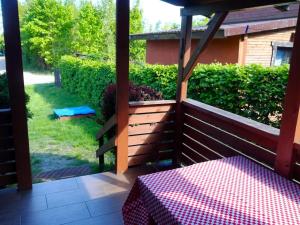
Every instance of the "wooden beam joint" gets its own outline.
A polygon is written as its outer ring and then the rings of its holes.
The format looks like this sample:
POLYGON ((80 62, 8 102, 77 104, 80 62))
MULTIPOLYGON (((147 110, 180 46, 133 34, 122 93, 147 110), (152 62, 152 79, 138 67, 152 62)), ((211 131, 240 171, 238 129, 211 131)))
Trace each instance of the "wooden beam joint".
POLYGON ((183 78, 184 76, 183 81, 187 81, 190 77, 192 73, 193 70, 197 64, 200 56, 206 48, 211 40, 212 40, 214 36, 220 27, 226 17, 228 13, 229 12, 221 12, 219 13, 215 13, 215 14, 212 18, 208 24, 207 30, 205 31, 203 39, 200 39, 192 55, 185 68, 184 69, 183 78))

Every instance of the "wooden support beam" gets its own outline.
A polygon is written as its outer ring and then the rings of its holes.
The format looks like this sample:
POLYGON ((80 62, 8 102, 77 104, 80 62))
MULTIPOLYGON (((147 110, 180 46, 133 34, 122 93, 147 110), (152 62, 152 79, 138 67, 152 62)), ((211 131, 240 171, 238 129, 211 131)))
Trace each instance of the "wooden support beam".
POLYGON ((184 69, 183 81, 187 81, 190 77, 192 73, 193 70, 197 64, 199 58, 201 54, 205 50, 209 43, 213 38, 216 33, 220 27, 222 23, 226 17, 228 13, 229 12, 219 12, 221 13, 216 13, 210 21, 206 30, 203 38, 199 40, 199 41, 192 55, 185 68, 184 69))
POLYGON ((125 172, 128 168, 128 123, 129 101, 129 39, 129 12, 130 8, 129 4, 129 0, 116 0, 116 75, 117 85, 116 92, 117 97, 116 106, 116 118, 117 124, 116 141, 117 145, 116 158, 116 172, 121 173, 125 172))
POLYGON ((290 68, 288 82, 285 98, 284 107, 284 111, 282 119, 281 124, 280 134, 277 149, 277 155, 275 165, 275 170, 280 174, 286 177, 290 177, 293 169, 293 165, 295 158, 294 143, 299 142, 300 138, 300 114, 299 110, 300 102, 300 91, 299 87, 300 81, 300 61, 299 63, 300 55, 300 11, 299 9, 298 19, 295 36, 294 43, 290 65, 290 68))
POLYGON ((29 147, 27 123, 25 100, 24 82, 23 73, 22 56, 21 47, 20 32, 18 10, 18 4, 17 0, 1 0, 4 29, 5 50, 6 64, 6 70, 8 79, 10 102, 12 113, 13 132, 14 144, 16 155, 16 169, 18 188, 22 190, 32 188, 32 181, 30 161, 29 147))
POLYGON ((184 69, 186 65, 190 58, 191 50, 191 46, 192 24, 192 16, 184 16, 182 17, 181 28, 180 48, 179 52, 178 75, 177 85, 176 102, 177 102, 176 107, 176 128, 177 126, 176 133, 176 159, 174 159, 174 164, 178 164, 180 152, 181 152, 182 142, 182 130, 183 126, 182 119, 182 107, 181 102, 186 99, 187 95, 187 84, 188 82, 183 80, 184 76, 184 69))
POLYGON ((177 90, 176 97, 177 102, 181 102, 182 100, 186 99, 187 91, 187 82, 184 82, 184 70, 186 66, 190 59, 191 51, 191 45, 192 25, 192 16, 184 16, 182 17, 180 45, 179 56, 178 71, 177 90))

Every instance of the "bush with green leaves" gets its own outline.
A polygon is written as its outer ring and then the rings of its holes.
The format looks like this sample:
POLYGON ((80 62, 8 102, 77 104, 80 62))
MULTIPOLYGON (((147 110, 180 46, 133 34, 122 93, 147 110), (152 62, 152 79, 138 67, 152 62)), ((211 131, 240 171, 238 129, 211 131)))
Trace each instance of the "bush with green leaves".
MULTIPOLYGON (((190 80, 189 79, 188 97, 220 108, 255 120, 263 123, 278 127, 281 119, 283 101, 287 80, 289 67, 286 65, 278 67, 265 67, 258 65, 251 65, 247 66, 214 64, 206 65, 201 64, 196 67, 190 80)), ((77 94, 86 100, 96 106, 102 101, 102 97, 105 89, 108 85, 115 82, 115 66, 112 64, 106 64, 91 60, 65 56, 60 62, 59 68, 62 76, 62 86, 73 93, 77 94)), ((176 65, 165 66, 161 65, 138 65, 130 64, 130 81, 137 85, 146 85, 162 93, 165 99, 174 99, 176 93, 177 69, 176 65)))
MULTIPOLYGON (((9 94, 8 81, 7 76, 5 73, 0 75, 0 109, 2 109, 9 108, 10 106, 9 94)), ((30 99, 29 95, 25 93, 25 101, 26 105, 28 104, 30 99)), ((30 118, 32 117, 32 114, 28 108, 28 106, 26 109, 27 113, 27 117, 30 118)))

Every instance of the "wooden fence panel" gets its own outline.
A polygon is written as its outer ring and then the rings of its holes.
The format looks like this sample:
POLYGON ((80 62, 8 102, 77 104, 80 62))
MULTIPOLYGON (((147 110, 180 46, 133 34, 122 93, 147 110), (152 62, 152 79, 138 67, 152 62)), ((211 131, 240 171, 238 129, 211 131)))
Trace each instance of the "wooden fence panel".
POLYGON ((0 187, 4 187, 7 185, 13 184, 17 183, 16 168, 15 153, 14 144, 14 140, 12 136, 13 135, 12 130, 11 112, 10 109, 1 109, 0 112, 0 187))
POLYGON ((130 103, 129 114, 129 124, 128 130, 129 134, 128 141, 128 162, 129 166, 139 165, 144 163, 162 160, 174 159, 175 155, 174 156, 175 128, 176 130, 175 121, 175 101, 152 101, 148 102, 136 102, 130 103))

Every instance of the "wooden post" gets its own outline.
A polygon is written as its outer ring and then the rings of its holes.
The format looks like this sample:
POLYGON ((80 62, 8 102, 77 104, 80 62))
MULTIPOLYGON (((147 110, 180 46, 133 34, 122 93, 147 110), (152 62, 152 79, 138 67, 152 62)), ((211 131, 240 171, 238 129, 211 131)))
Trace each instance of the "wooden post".
POLYGON ((214 37, 216 33, 225 19, 228 13, 229 12, 217 12, 219 13, 215 13, 215 14, 208 24, 206 31, 204 32, 204 36, 199 41, 194 51, 193 52, 191 57, 187 63, 184 69, 184 76, 183 80, 186 81, 189 79, 193 71, 193 70, 197 64, 199 58, 210 42, 214 37))
POLYGON ((191 48, 192 23, 192 16, 182 16, 181 27, 180 49, 179 52, 178 75, 177 84, 176 103, 176 128, 177 126, 176 133, 176 157, 173 164, 178 164, 182 145, 182 131, 183 127, 182 116, 183 116, 182 111, 182 107, 181 102, 186 99, 187 95, 187 81, 183 81, 184 73, 184 69, 186 65, 190 58, 191 48))
POLYGON ((241 65, 245 65, 246 63, 247 48, 248 42, 248 36, 247 34, 240 36, 239 45, 239 49, 238 64, 241 65))
POLYGON ((116 172, 121 173, 125 172, 128 168, 128 123, 129 101, 129 39, 129 0, 117 0, 116 3, 116 58, 117 94, 117 98, 116 111, 117 122, 116 145, 117 145, 116 152, 116 172))
POLYGON ((294 142, 300 140, 300 114, 299 110, 300 102, 300 61, 299 63, 300 55, 300 11, 299 9, 298 19, 294 41, 294 45, 291 58, 289 76, 284 105, 284 110, 282 119, 281 123, 280 134, 277 149, 277 155, 275 165, 275 170, 281 175, 286 177, 290 177, 292 173, 293 168, 293 164, 295 159, 294 142))
POLYGON ((22 190, 32 188, 32 182, 30 161, 29 146, 26 110, 23 71, 22 58, 20 34, 18 11, 18 4, 17 0, 1 0, 4 29, 5 48, 6 66, 9 87, 10 103, 12 112, 13 134, 16 157, 16 171, 18 184, 18 188, 22 190))
POLYGON ((181 29, 181 36, 180 43, 179 58, 178 71, 177 90, 176 99, 179 103, 180 102, 184 99, 186 99, 187 93, 187 81, 183 83, 184 69, 190 58, 191 52, 191 45, 192 25, 192 16, 182 16, 181 29))

